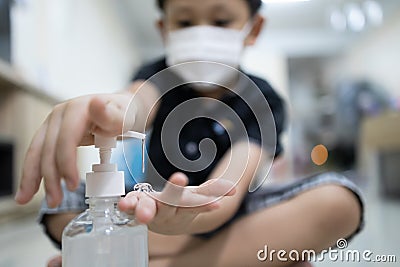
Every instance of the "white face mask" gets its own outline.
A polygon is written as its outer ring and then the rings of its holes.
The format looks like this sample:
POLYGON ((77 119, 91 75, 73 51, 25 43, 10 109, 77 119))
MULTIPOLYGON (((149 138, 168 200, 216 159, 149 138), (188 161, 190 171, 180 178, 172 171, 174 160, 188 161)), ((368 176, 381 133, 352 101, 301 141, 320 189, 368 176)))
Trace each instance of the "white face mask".
POLYGON ((206 90, 211 90, 216 88, 211 84, 225 84, 238 73, 233 69, 238 69, 244 47, 244 42, 246 37, 250 30, 250 24, 246 24, 243 30, 230 29, 213 26, 194 26, 179 30, 173 31, 168 34, 166 43, 167 65, 172 66, 183 63, 202 61, 172 68, 172 70, 182 78, 186 82, 193 82, 198 81, 203 82, 195 89, 206 90), (223 66, 228 65, 229 67, 223 66))

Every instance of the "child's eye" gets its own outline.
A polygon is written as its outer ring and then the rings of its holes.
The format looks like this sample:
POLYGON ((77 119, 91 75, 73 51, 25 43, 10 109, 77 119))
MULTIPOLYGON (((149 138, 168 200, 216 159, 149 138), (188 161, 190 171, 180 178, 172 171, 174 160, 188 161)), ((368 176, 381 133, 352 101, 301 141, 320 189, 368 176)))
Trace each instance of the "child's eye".
POLYGON ((178 21, 177 24, 180 28, 182 28, 189 27, 193 25, 191 21, 189 20, 180 20, 182 21, 178 21))
POLYGON ((226 19, 219 19, 214 21, 214 25, 220 27, 225 27, 230 26, 228 25, 232 22, 230 20, 226 19))

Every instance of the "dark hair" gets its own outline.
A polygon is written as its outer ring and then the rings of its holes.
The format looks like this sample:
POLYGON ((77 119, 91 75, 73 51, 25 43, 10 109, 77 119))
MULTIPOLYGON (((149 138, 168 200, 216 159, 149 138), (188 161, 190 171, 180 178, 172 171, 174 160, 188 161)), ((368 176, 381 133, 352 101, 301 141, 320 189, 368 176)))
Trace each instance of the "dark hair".
MULTIPOLYGON (((256 14, 260 8, 262 4, 262 0, 245 0, 248 4, 250 9, 251 15, 252 16, 256 14)), ((165 2, 168 0, 157 0, 158 7, 162 10, 164 10, 165 2)))

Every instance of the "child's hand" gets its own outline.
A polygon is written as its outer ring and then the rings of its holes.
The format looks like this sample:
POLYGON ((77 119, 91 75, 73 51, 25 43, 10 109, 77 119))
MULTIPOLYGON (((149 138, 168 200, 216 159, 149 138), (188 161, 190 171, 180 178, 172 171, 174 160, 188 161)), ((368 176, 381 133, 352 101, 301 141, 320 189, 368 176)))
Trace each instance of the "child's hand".
POLYGON ((40 183, 43 177, 46 193, 48 205, 52 207, 59 205, 63 197, 60 182, 63 177, 69 190, 74 190, 78 186, 79 180, 77 165, 76 147, 84 145, 92 145, 94 140, 93 133, 98 133, 105 136, 116 136, 122 133, 123 127, 128 129, 132 127, 135 119, 135 110, 129 111, 132 119, 126 121, 124 126, 124 117, 127 110, 128 106, 133 109, 129 103, 131 99, 127 94, 112 94, 108 95, 101 95, 80 97, 63 103, 56 106, 38 130, 31 143, 25 159, 20 187, 15 198, 18 203, 24 204, 30 201, 39 188, 40 183))
POLYGON ((119 204, 120 210, 129 214, 135 214, 135 218, 141 223, 148 224, 150 230, 162 234, 184 234, 189 233, 190 225, 199 214, 211 211, 219 208, 218 198, 222 196, 231 196, 235 194, 235 189, 232 182, 222 179, 212 180, 208 181, 200 186, 192 187, 186 187, 188 179, 183 173, 174 173, 162 192, 145 193, 143 192, 130 192, 119 204))

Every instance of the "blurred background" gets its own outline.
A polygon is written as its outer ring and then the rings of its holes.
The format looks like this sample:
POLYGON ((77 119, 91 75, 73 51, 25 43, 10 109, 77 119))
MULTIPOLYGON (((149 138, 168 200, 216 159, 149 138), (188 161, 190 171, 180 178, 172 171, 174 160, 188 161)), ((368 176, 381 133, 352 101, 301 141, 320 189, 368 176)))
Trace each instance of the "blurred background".
MULTIPOLYGON (((400 261, 400 232, 397 227, 400 215, 400 0, 341 0, 271 1, 265 0, 261 12, 267 19, 267 25, 256 45, 244 54, 243 68, 268 80, 286 100, 290 119, 284 139, 286 154, 275 162, 271 175, 275 180, 301 177, 317 172, 329 170, 344 172, 364 190, 366 201, 366 228, 350 244, 350 249, 371 250, 376 254, 393 255, 400 261), (323 147, 328 150, 328 158, 324 157, 323 147)), ((128 84, 138 66, 163 55, 163 45, 155 24, 160 15, 153 0, 14 0, 0 0, 0 173, 0 267, 44 266, 49 257, 58 253, 45 237, 34 219, 44 192, 39 193, 33 202, 23 208, 14 204, 13 197, 19 182, 24 154, 34 133, 54 104, 67 99, 89 93, 109 93, 123 89, 128 84)), ((80 169, 83 175, 97 158, 91 149, 79 149, 80 169)), ((394 263, 335 263, 327 260, 315 266, 398 266, 394 263)))

